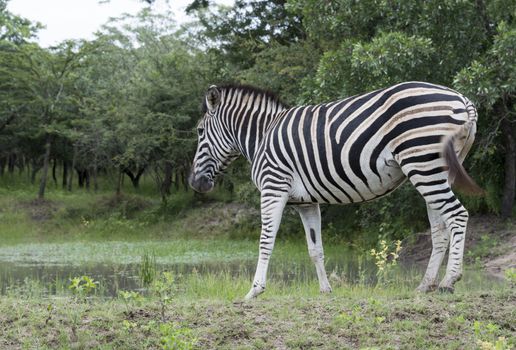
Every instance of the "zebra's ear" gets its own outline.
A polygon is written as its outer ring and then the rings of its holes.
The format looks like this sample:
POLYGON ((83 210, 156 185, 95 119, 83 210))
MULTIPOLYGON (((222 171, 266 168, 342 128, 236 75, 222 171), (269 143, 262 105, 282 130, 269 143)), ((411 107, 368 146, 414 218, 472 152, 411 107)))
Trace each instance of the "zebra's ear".
POLYGON ((213 111, 218 105, 220 103, 221 97, 220 91, 218 90, 217 86, 213 85, 211 85, 206 94, 206 104, 209 111, 213 111))

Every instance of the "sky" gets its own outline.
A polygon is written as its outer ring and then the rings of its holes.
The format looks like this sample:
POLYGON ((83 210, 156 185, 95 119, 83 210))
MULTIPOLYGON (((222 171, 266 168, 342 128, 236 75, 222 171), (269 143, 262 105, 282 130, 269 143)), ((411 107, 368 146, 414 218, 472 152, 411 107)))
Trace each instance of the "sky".
MULTIPOLYGON (((15 14, 40 23, 47 27, 38 32, 38 41, 41 46, 46 47, 54 45, 66 39, 90 39, 94 37, 93 33, 106 23, 110 17, 117 17, 124 13, 135 14, 149 4, 139 0, 112 0, 108 1, 96 0, 9 0, 8 5, 8 10, 15 14)), ((187 22, 189 18, 184 12, 185 8, 193 0, 156 0, 152 6, 153 10, 159 13, 165 13, 168 8, 173 11, 175 21, 179 24, 187 22)), ((216 2, 228 5, 233 3, 233 0, 220 0, 216 2)))

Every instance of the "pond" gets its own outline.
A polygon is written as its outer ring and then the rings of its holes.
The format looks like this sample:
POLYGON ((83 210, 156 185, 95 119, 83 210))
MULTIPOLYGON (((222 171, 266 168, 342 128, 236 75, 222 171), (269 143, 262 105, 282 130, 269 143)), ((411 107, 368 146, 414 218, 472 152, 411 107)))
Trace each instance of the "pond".
MULTIPOLYGON (((150 257, 153 262, 151 268, 157 272, 170 271, 180 278, 194 274, 202 276, 217 276, 221 274, 251 282, 255 270, 257 255, 257 243, 250 241, 184 240, 169 240, 167 241, 142 241, 124 242, 118 241, 96 242, 70 242, 22 244, 0 247, 0 292, 3 296, 8 293, 42 293, 48 295, 54 295, 66 292, 71 278, 86 275, 99 282, 98 294, 102 296, 116 296, 120 290, 134 290, 146 292, 141 278, 142 260, 144 256, 150 257)), ((315 269, 309 258, 305 246, 299 242, 278 242, 270 264, 269 281, 277 281, 286 285, 315 283, 316 279, 315 269)), ((372 260, 363 254, 357 254, 343 244, 326 247, 326 268, 332 279, 351 285, 360 283, 368 285, 376 284, 376 269, 372 260)), ((395 281, 415 289, 424 271, 422 266, 397 266, 395 281)), ((466 271, 463 284, 477 288, 488 287, 500 282, 479 271, 466 271)))

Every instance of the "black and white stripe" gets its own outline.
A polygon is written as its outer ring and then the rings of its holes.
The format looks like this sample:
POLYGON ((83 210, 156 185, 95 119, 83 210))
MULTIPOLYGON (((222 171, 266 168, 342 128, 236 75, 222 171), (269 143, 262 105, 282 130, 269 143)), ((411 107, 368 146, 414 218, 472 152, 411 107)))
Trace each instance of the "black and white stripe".
POLYGON ((418 289, 425 291, 435 288, 438 270, 448 246, 451 252, 446 274, 439 286, 444 290, 453 290, 453 285, 461 276, 465 232, 468 214, 449 187, 454 178, 472 188, 476 186, 467 175, 461 165, 474 140, 477 116, 475 108, 467 98, 448 88, 423 82, 407 82, 383 89, 337 101, 316 105, 287 108, 273 95, 263 90, 244 86, 211 87, 206 94, 206 114, 199 124, 199 141, 190 182, 194 189, 204 192, 212 188, 217 174, 222 171, 240 154, 244 155, 252 165, 252 179, 261 192, 262 228, 260 239, 260 256, 253 286, 247 297, 253 297, 264 291, 267 267, 284 207, 287 203, 295 206, 303 221, 310 254, 315 263, 322 292, 331 290, 324 269, 324 257, 321 238, 319 203, 333 203, 342 204, 366 201, 381 197, 391 192, 408 179, 426 200, 432 231, 433 251, 424 279, 418 289))

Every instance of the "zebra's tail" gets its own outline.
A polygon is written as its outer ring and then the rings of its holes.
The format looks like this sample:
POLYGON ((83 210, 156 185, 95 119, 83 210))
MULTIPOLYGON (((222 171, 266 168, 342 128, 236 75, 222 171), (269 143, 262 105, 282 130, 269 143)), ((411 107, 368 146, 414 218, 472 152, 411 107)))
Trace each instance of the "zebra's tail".
MULTIPOLYGON (((476 130, 476 124, 478 116, 474 104, 468 99, 464 97, 467 116, 467 120, 460 132, 446 141, 443 154, 448 166, 450 183, 454 184, 459 189, 466 193, 477 195, 483 195, 484 191, 468 174, 458 158, 454 148, 454 144, 455 136, 465 140, 466 146, 461 152, 463 151, 467 153, 473 141, 476 130)), ((462 155, 465 157, 466 154, 462 155)))

